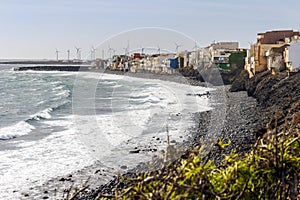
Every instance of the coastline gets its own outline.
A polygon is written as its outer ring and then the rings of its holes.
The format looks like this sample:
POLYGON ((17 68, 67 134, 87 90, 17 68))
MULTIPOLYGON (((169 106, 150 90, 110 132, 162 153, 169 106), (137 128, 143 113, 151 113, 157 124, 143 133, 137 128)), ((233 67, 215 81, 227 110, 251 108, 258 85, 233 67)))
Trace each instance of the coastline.
MULTIPOLYGON (((237 91, 232 91, 234 87, 237 88, 237 86, 228 85, 224 87, 219 86, 219 90, 210 93, 209 97, 214 104, 216 109, 221 106, 219 100, 215 98, 219 92, 226 91, 226 116, 224 126, 220 135, 225 143, 230 141, 231 145, 222 152, 214 151, 212 156, 217 163, 221 160, 225 153, 229 153, 231 149, 235 149, 240 153, 246 152, 251 149, 258 138, 262 136, 257 134, 265 130, 266 124, 274 125, 274 119, 270 121, 273 117, 275 112, 289 107, 292 111, 282 110, 287 115, 282 117, 291 117, 292 114, 297 114, 297 109, 300 105, 299 100, 299 87, 295 84, 300 78, 300 73, 292 74, 292 79, 287 79, 283 73, 273 76, 268 72, 258 74, 256 78, 250 79, 244 77, 240 77, 235 81, 241 84, 239 89, 234 89, 237 91), (281 99, 282 94, 290 91, 291 84, 294 84, 295 90, 284 99, 281 99), (290 98, 290 102, 286 102, 287 98, 290 98), (269 96, 270 92, 275 95, 269 96)), ((53 179, 38 188, 34 188, 28 197, 23 199, 30 199, 31 195, 37 195, 41 198, 61 198, 61 196, 57 196, 58 190, 67 191, 71 186, 80 188, 85 182, 89 177, 93 177, 94 182, 89 185, 90 187, 80 194, 77 199, 91 199, 95 194, 100 192, 107 193, 111 193, 114 191, 117 179, 116 174, 122 175, 133 176, 146 167, 149 163, 140 163, 134 168, 128 168, 124 167, 123 170, 116 170, 117 173, 108 178, 108 170, 102 169, 99 170, 99 162, 93 165, 66 176, 53 179)), ((196 126, 190 129, 190 138, 181 145, 185 146, 187 151, 189 148, 197 145, 201 139, 205 139, 207 128, 209 124, 208 119, 211 118, 211 111, 199 113, 194 113, 194 119, 196 126)), ((169 75, 159 77, 164 80, 171 75, 169 75)), ((155 74, 149 76, 155 79, 155 74)), ((143 74, 137 75, 142 79, 143 74)), ((278 121, 282 125, 282 119, 278 121)), ((173 79, 178 81, 178 77, 173 79)))
MULTIPOLYGON (((215 162, 219 162, 224 154, 225 153, 229 153, 231 149, 236 149, 240 152, 246 152, 250 150, 255 141, 254 127, 258 124, 259 114, 259 108, 255 99, 248 96, 246 92, 233 93, 229 92, 230 86, 225 87, 226 94, 228 98, 226 104, 226 112, 228 113, 225 118, 226 122, 222 130, 221 134, 216 133, 218 137, 222 137, 225 141, 231 141, 230 147, 221 152, 216 149, 212 150, 215 162)), ((190 136, 189 140, 178 146, 185 145, 185 154, 188 154, 191 149, 199 144, 201 140, 205 140, 209 141, 211 139, 207 132, 210 124, 211 116, 211 111, 206 111, 208 112, 194 113, 194 118, 196 126, 190 129, 190 136)), ((111 180, 105 184, 100 184, 95 188, 90 188, 81 193, 76 199, 94 199, 98 193, 113 194, 116 188, 117 180, 117 176, 115 179, 111 180)), ((133 177, 138 173, 144 172, 150 169, 157 170, 157 166, 161 166, 159 161, 149 163, 143 163, 121 175, 124 176, 133 177)), ((211 94, 212 99, 219 91, 217 90, 211 94)), ((216 107, 213 109, 218 109, 219 103, 215 98, 216 107)), ((118 189, 122 189, 122 183, 120 188, 119 186, 118 189)), ((223 90, 225 88, 219 88, 219 90, 223 90)))
POLYGON ((108 70, 104 70, 103 73, 110 74, 125 76, 138 78, 145 79, 152 79, 166 81, 195 86, 198 86, 207 87, 207 84, 204 82, 200 82, 202 81, 195 80, 190 77, 186 77, 182 75, 178 72, 172 73, 174 74, 169 74, 145 72, 134 72, 136 73, 128 72, 116 71, 108 70))
MULTIPOLYGON (((299 195, 299 152, 300 104, 300 86, 299 88, 300 72, 295 72, 288 74, 281 72, 272 75, 269 70, 258 74, 254 78, 246 79, 244 83, 247 93, 255 98, 262 109, 260 122, 262 127, 256 127, 255 134, 256 141, 250 152, 245 154, 235 150, 223 159, 219 166, 210 162, 215 158, 211 153, 205 154, 203 164, 201 157, 203 151, 197 147, 186 157, 178 160, 174 164, 153 172, 138 174, 134 180, 125 177, 122 181, 128 183, 121 192, 117 191, 113 194, 98 193, 98 197, 126 198, 167 198, 172 197, 179 198, 184 197, 193 199, 199 197, 217 199, 223 198, 246 199, 283 199, 298 199, 299 195)), ((228 144, 223 144, 222 139, 214 144, 221 150, 227 147, 228 144)))
MULTIPOLYGON (((225 126, 222 129, 221 136, 228 141, 232 141, 231 149, 238 148, 240 152, 249 150, 254 141, 254 137, 253 128, 258 120, 258 110, 255 99, 248 97, 246 92, 233 93, 229 92, 230 85, 224 87, 220 86, 208 96, 214 105, 214 109, 217 110, 225 107, 227 115, 224 122, 225 126), (218 98, 218 93, 225 93, 227 99, 225 103, 220 101, 218 98)), ((50 180, 39 187, 33 188, 29 191, 28 198, 37 196, 40 198, 60 198, 64 190, 70 189, 72 185, 79 188, 89 178, 89 189, 83 194, 89 196, 94 192, 99 190, 108 192, 113 191, 113 187, 116 176, 116 174, 133 174, 142 170, 149 164, 145 163, 137 163, 137 166, 131 169, 124 165, 123 169, 108 169, 102 168, 101 163, 99 161, 93 165, 85 168, 63 177, 58 177, 50 180), (114 170, 115 171, 114 175, 109 172, 114 170)), ((189 138, 181 144, 178 144, 177 147, 184 147, 185 151, 192 147, 198 145, 201 139, 212 139, 207 136, 208 127, 210 126, 210 120, 217 120, 212 118, 211 110, 206 112, 196 113, 193 114, 193 118, 196 126, 189 129, 189 138)), ((154 79, 175 82, 183 84, 187 84, 204 86, 205 83, 193 80, 189 80, 180 76, 150 74, 139 73, 135 74, 127 73, 126 75, 139 78, 154 79)), ((216 160, 220 160, 220 154, 215 154, 216 160)))
MULTIPOLYGON (((237 115, 237 117, 243 116, 246 118, 239 118, 237 124, 227 121, 228 127, 231 127, 231 129, 225 129, 228 137, 231 143, 230 148, 220 153, 220 148, 210 151, 209 157, 213 159, 218 166, 218 159, 225 154, 229 153, 230 149, 234 149, 237 156, 243 156, 243 152, 247 152, 251 148, 251 152, 256 151, 263 151, 255 148, 265 148, 264 146, 257 147, 257 142, 262 142, 263 145, 263 140, 269 141, 272 145, 276 145, 277 143, 272 144, 272 140, 270 139, 270 135, 275 134, 275 138, 282 137, 289 141, 296 141, 295 134, 299 134, 300 122, 300 90, 298 85, 300 78, 300 72, 291 74, 288 78, 285 73, 279 73, 274 76, 268 72, 264 72, 251 79, 246 78, 244 81, 245 89, 241 89, 245 94, 257 98, 250 101, 245 101, 238 103, 238 99, 236 94, 241 94, 241 92, 228 94, 232 101, 232 107, 239 107, 238 113, 228 111, 228 120, 232 119, 231 114, 237 115), (241 132, 237 133, 236 131, 242 131, 247 130, 251 133, 243 139, 239 137, 241 132), (247 145, 240 148, 236 145, 247 145), (251 145, 251 141, 255 142, 255 146, 251 145), (242 113, 247 115, 238 115, 242 113), (237 129, 232 129, 234 126, 237 129)), ((125 176, 125 181, 131 182, 129 186, 125 185, 117 179, 115 181, 101 187, 95 192, 90 191, 76 196, 76 199, 93 199, 100 196, 104 197, 107 195, 113 197, 121 194, 117 190, 125 189, 124 194, 132 187, 139 184, 149 185, 147 179, 156 174, 161 174, 159 169, 152 173, 142 174, 142 177, 136 179, 137 183, 130 181, 132 176, 137 178, 138 174, 125 176)), ((294 197, 298 196, 297 187, 298 181, 291 183, 282 183, 287 184, 295 190, 292 191, 283 191, 294 197)), ((141 195, 148 195, 152 196, 152 192, 142 188, 141 191, 137 190, 133 190, 130 196, 137 194, 135 197, 141 195), (144 190, 147 194, 143 193, 144 190)), ((172 170, 177 174, 176 167, 168 166, 172 170)), ((274 174, 275 178, 282 181, 282 176, 278 177, 274 174)), ((158 177, 153 180, 159 182, 163 181, 158 177)), ((288 165, 293 169, 286 169, 287 171, 296 169, 292 165, 288 165)), ((195 152, 191 151, 186 154, 190 154, 195 156, 195 152)), ((221 166, 220 171, 224 166, 227 171, 226 164, 221 166)), ((153 188, 157 192, 161 188, 153 188)), ((297 158, 296 156, 295 165, 297 166, 297 158)), ((226 142, 226 137, 221 140, 226 142)), ((297 151, 292 155, 297 156, 297 151)), ((249 159, 248 154, 246 154, 246 159, 249 159)), ((264 162, 260 167, 264 168, 264 162)), ((193 193, 187 195, 193 196, 193 193)), ((271 167, 272 171, 275 166, 271 167)), ((271 165, 274 164, 270 160, 271 165)), ((293 175, 299 176, 297 173, 293 175)), ((157 187, 153 185, 149 187, 157 187)), ((237 161, 241 160, 238 157, 237 161)), ((182 159, 179 159, 179 164, 182 159)), ((150 186, 152 181, 149 181, 150 186)), ((277 192, 275 191, 271 190, 271 192, 277 192)), ((229 108, 231 107, 229 102, 229 108)), ((268 159, 268 155, 265 159, 268 159)), ((269 195, 273 196, 273 193, 269 195)))
MULTIPOLYGON (((100 162, 98 160, 95 164, 91 165, 67 175, 61 177, 57 177, 53 178, 39 186, 35 187, 31 187, 29 191, 22 191, 22 199, 43 198, 60 198, 64 191, 71 187, 73 184, 79 186, 88 179, 91 186, 98 186, 99 182, 104 184, 114 179, 116 175, 128 172, 128 170, 131 170, 130 166, 123 165, 118 168, 113 168, 104 165, 100 162)), ((139 73, 138 76, 129 76, 143 80, 150 79, 160 80, 183 84, 188 84, 187 79, 180 76, 165 75, 161 75, 159 79, 156 78, 156 74, 152 74, 144 76, 143 77, 144 73, 139 73)), ((141 147, 141 154, 146 154, 152 157, 157 157, 157 154, 162 154, 156 151, 152 152, 148 147, 149 146, 141 147)), ((154 137, 153 141, 149 141, 153 147, 155 142, 165 142, 166 138, 162 138, 158 141, 154 137)), ((186 147, 189 142, 189 139, 185 139, 187 140, 180 146, 186 147)), ((200 83, 198 85, 204 86, 204 84, 200 83)), ((141 163, 136 163, 136 165, 143 164, 141 163)), ((171 141, 173 145, 176 142, 171 141)), ((109 73, 112 74, 117 74, 115 73, 109 73)))

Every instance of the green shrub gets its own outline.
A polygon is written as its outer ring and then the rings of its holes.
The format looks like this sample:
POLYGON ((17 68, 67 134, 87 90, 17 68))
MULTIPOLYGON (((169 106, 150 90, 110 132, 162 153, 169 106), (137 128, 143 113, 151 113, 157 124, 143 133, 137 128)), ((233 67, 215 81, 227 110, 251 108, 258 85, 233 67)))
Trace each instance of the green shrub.
POLYGON ((195 149, 184 159, 179 159, 160 170, 139 174, 136 179, 125 178, 122 182, 125 182, 127 186, 124 190, 114 195, 107 195, 99 194, 98 198, 133 199, 300 199, 299 192, 300 186, 299 182, 300 174, 300 137, 299 130, 296 129, 292 134, 279 134, 272 132, 266 134, 259 140, 251 151, 243 155, 238 154, 233 151, 222 160, 221 165, 216 166, 212 160, 208 152, 205 156, 199 147, 195 149))

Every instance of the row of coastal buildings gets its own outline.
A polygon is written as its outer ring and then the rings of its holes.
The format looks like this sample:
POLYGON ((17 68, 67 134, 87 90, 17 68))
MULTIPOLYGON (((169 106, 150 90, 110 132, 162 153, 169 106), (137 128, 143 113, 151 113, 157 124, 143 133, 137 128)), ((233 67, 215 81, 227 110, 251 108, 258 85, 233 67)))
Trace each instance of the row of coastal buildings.
POLYGON ((248 71, 249 77, 253 77, 257 73, 270 69, 274 75, 277 71, 285 70, 288 72, 300 69, 300 34, 298 31, 288 30, 279 30, 275 31, 270 31, 263 33, 258 33, 256 43, 250 45, 250 49, 239 48, 239 42, 215 42, 206 47, 200 47, 190 51, 185 51, 177 53, 160 53, 154 54, 136 53, 134 52, 130 55, 113 55, 109 60, 96 60, 96 65, 104 67, 113 70, 136 72, 169 73, 168 74, 174 73, 177 70, 184 68, 195 69, 199 69, 199 67, 215 67, 222 71, 232 71, 243 68, 248 71))
POLYGON ((244 62, 244 59, 246 55, 246 49, 239 49, 239 42, 215 42, 210 45, 206 47, 200 47, 190 51, 186 50, 178 53, 165 53, 149 54, 134 52, 130 55, 113 55, 112 58, 105 60, 96 60, 96 65, 104 67, 111 70, 115 70, 135 72, 143 72, 162 73, 166 73, 171 74, 183 68, 198 69, 199 66, 203 66, 210 67, 214 64, 213 66, 218 68, 224 71, 229 71, 239 66, 243 66, 241 63, 237 64, 236 60, 240 60, 244 62), (239 57, 239 59, 235 58, 239 57))
POLYGON ((287 30, 279 30, 277 31, 270 31, 263 33, 257 33, 257 40, 255 44, 251 44, 250 48, 251 49, 247 51, 247 55, 245 59, 245 69, 249 72, 249 77, 253 77, 256 73, 261 72, 267 70, 271 70, 273 75, 277 73, 275 72, 286 70, 289 75, 289 71, 296 71, 300 69, 300 35, 299 31, 287 30))

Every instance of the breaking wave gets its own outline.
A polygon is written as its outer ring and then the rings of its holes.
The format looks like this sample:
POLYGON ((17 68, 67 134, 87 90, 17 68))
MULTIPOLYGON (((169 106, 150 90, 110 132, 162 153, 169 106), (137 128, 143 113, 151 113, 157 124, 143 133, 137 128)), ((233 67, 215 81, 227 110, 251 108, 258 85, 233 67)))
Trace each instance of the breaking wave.
POLYGON ((0 128, 0 140, 7 140, 15 138, 21 136, 26 135, 32 131, 35 127, 24 121, 21 121, 14 125, 2 128, 0 128))

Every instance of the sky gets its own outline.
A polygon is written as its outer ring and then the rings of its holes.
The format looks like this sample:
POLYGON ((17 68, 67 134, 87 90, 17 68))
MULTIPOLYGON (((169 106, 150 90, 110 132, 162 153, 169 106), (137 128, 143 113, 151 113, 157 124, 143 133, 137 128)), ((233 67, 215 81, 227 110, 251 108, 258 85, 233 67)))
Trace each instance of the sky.
POLYGON ((113 48, 120 52, 129 44, 129 48, 141 48, 146 45, 175 51, 175 43, 182 45, 179 50, 190 50, 193 46, 180 39, 167 35, 180 35, 197 42, 199 46, 207 46, 213 42, 230 41, 238 41, 241 48, 248 48, 250 43, 255 42, 257 33, 272 30, 291 29, 299 31, 300 27, 300 1, 287 0, 283 1, 279 0, 201 0, 153 0, 149 1, 125 0, 53 0, 49 1, 33 0, 0 0, 0 59, 56 59, 56 48, 59 52, 59 59, 66 59, 68 48, 71 52, 71 58, 75 57, 75 46, 81 48, 83 58, 88 58, 92 46, 97 47, 96 56, 108 55, 108 48, 113 48), (153 41, 152 44, 143 44, 135 39, 138 34, 142 34, 144 40, 153 41), (127 33, 122 44, 118 45, 113 36, 121 35, 127 33), (149 27, 163 30, 161 35, 152 33, 149 27), (148 31, 136 32, 130 36, 130 30, 141 30, 144 26, 148 31), (167 46, 162 46, 163 42, 168 40, 167 46), (105 46, 102 41, 106 41, 105 46))

